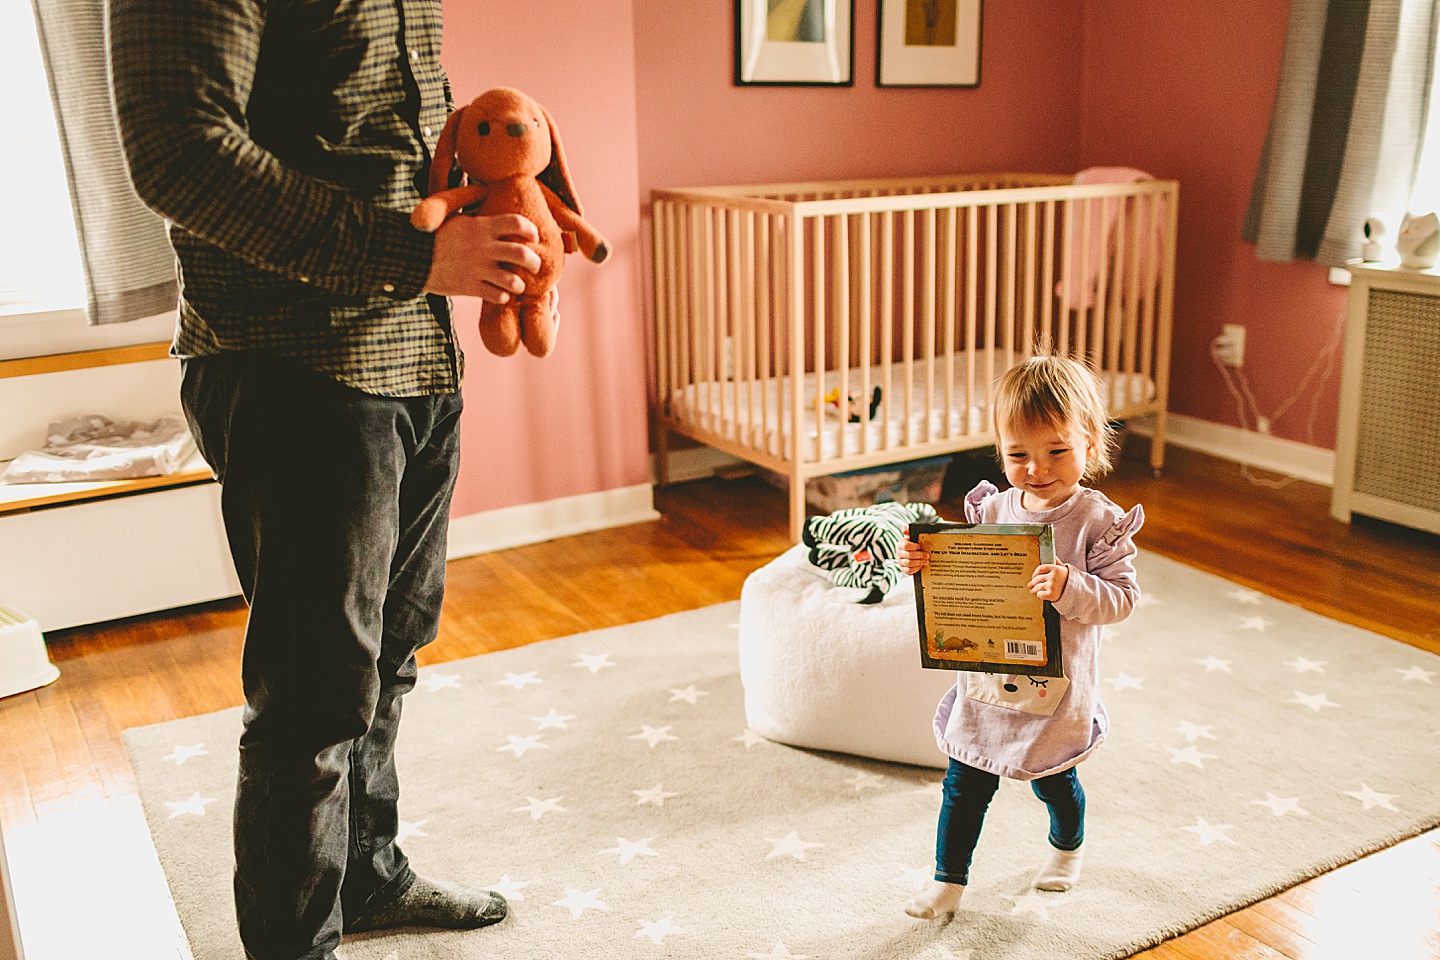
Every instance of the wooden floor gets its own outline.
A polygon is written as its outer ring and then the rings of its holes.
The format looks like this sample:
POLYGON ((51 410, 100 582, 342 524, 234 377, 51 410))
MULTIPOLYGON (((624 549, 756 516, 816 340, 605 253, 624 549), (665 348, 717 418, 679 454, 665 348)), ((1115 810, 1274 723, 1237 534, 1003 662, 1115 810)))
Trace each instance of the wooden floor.
MULTIPOLYGON (((188 955, 141 817, 134 778, 119 737, 126 728, 217 710, 242 702, 238 676, 244 611, 229 602, 52 634, 49 646, 63 676, 49 688, 0 700, 0 814, 28 960, 135 957, 157 960, 188 955)), ((434 663, 736 599, 746 575, 788 547, 784 496, 754 478, 692 481, 656 493, 662 520, 452 562, 441 637, 423 652, 422 662, 434 663)), ((1301 482, 1277 490, 1251 485, 1234 464, 1172 447, 1165 477, 1156 480, 1134 450, 1100 487, 1124 507, 1143 501, 1148 517, 1139 545, 1315 611, 1440 654, 1440 538, 1370 521, 1344 525, 1328 518, 1328 489, 1301 482)), ((1302 885, 1141 954, 1152 959, 1440 960, 1440 835, 1433 831, 1302 885)))

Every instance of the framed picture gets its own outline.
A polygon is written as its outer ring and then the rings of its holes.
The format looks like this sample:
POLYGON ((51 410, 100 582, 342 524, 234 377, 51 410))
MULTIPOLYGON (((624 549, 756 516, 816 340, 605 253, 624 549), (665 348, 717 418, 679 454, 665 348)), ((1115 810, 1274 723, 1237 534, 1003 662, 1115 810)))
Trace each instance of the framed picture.
POLYGON ((804 85, 853 86, 853 0, 735 0, 735 85, 804 85))
POLYGON ((879 0, 877 87, 971 87, 978 86, 980 79, 982 0, 879 0))

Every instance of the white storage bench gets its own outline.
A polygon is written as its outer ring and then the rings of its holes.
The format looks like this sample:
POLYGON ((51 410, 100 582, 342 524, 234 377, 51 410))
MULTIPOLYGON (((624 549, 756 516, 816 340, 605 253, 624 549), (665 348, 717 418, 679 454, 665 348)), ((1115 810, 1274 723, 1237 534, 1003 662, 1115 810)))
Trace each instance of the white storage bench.
MULTIPOLYGON (((34 618, 44 632, 239 595, 239 587, 228 552, 219 507, 219 487, 198 455, 177 474, 126 481, 53 484, 0 484, 0 601, 34 618)), ((72 416, 100 412, 117 419, 147 420, 179 412, 179 364, 166 356, 165 343, 0 361, 0 464, 22 452, 43 445, 47 424, 72 416)))

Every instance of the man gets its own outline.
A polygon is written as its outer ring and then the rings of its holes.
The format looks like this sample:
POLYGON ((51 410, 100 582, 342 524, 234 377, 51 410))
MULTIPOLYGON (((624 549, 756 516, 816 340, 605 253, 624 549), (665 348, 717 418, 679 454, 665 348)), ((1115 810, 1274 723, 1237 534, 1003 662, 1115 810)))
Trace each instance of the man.
POLYGON ((406 924, 474 928, 504 919, 507 905, 499 895, 417 879, 395 840, 398 824, 394 747, 402 697, 416 682, 415 651, 436 636, 443 589, 448 508, 457 468, 462 363, 446 295, 477 296, 500 304, 525 289, 514 269, 538 270, 535 226, 521 217, 454 217, 431 236, 410 227, 408 216, 426 183, 432 151, 453 103, 440 61, 441 0, 186 0, 112 0, 110 15, 116 105, 132 179, 141 199, 167 219, 182 275, 181 312, 173 351, 183 362, 182 402, 198 444, 220 482, 227 536, 249 609, 242 672, 246 701, 234 817, 236 905, 242 942, 252 960, 332 960, 342 932, 406 924))

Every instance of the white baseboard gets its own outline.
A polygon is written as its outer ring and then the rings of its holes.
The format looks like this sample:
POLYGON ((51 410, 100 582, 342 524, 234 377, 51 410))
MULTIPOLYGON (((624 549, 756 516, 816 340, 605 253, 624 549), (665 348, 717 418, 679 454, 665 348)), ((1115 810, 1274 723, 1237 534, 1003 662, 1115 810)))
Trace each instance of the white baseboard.
POLYGON ((603 529, 659 519, 653 505, 653 488, 649 483, 634 486, 500 509, 451 519, 449 527, 447 559, 454 559, 603 529))
MULTIPOLYGON (((1229 460, 1327 486, 1333 485, 1334 469, 1334 451, 1183 415, 1169 414, 1166 423, 1166 442, 1229 460)), ((1154 417, 1143 417, 1132 422, 1129 428, 1147 437, 1154 434, 1154 417)))
MULTIPOLYGON (((700 446, 672 450, 669 454, 669 482, 679 482, 710 477, 719 469, 744 463, 741 459, 717 449, 706 446, 700 446)), ((651 455, 651 477, 653 481, 656 477, 656 455, 651 455)))

